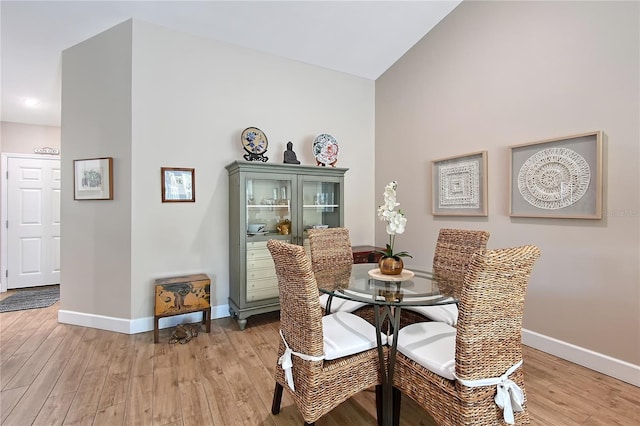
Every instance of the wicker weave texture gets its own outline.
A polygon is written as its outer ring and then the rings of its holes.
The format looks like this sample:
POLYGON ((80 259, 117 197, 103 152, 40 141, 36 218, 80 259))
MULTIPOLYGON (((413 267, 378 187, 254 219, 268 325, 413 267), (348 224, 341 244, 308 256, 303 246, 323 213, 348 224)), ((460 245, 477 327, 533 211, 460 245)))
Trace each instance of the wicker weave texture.
MULTIPOLYGON (((459 299, 461 286, 473 255, 475 251, 486 248, 490 233, 486 231, 442 228, 439 233, 435 248, 433 263, 433 273, 441 292, 446 295, 453 296, 459 299)), ((406 309, 401 312, 400 328, 418 322, 430 321, 432 320, 415 311, 406 309)))
MULTIPOLYGON (((292 356, 295 393, 288 387, 281 367, 276 365, 275 380, 290 393, 305 422, 312 423, 355 394, 370 387, 381 383, 377 349, 372 350, 330 361, 305 361, 296 356, 292 356)), ((293 351, 314 356, 321 356, 323 351, 322 314, 319 301, 317 285, 309 258, 302 247, 271 239, 267 244, 274 261, 279 285, 280 307, 280 327, 287 342, 293 351)), ((285 352, 284 343, 280 343, 278 358, 285 352)))
POLYGON ((349 231, 347 228, 327 228, 323 229, 310 229, 307 231, 308 235, 311 255, 312 266, 314 272, 330 269, 344 265, 349 265, 353 264, 353 259, 352 248, 350 240, 349 231))
POLYGON ((433 272, 442 293, 460 299, 461 286, 470 263, 473 254, 479 249, 485 249, 490 235, 490 232, 460 229, 450 229, 444 228, 439 231, 439 235, 436 244, 433 262, 433 272))
MULTIPOLYGON (((526 288, 535 262, 540 255, 539 248, 528 245, 514 248, 484 251, 480 250, 473 256, 465 277, 460 299, 458 323, 456 337, 456 373, 460 378, 470 380, 498 377, 522 359, 521 330, 526 288)), ((474 425, 503 425, 503 414, 494 401, 496 386, 490 386, 470 388, 436 375, 398 352, 393 384, 431 413, 438 424, 445 426, 474 425)), ((509 378, 515 382, 525 391, 522 368, 518 368, 509 378)), ((516 425, 529 424, 529 417, 525 402, 525 412, 515 414, 516 425)))
MULTIPOLYGON (((350 278, 353 261, 353 255, 349 232, 348 228, 328 228, 324 229, 308 229, 308 234, 312 266, 316 276, 326 280, 326 275, 334 275, 329 279, 334 281, 339 286, 341 282, 346 287, 350 278)), ((375 315, 373 306, 364 306, 352 312, 368 321, 370 323, 375 325, 375 315)))

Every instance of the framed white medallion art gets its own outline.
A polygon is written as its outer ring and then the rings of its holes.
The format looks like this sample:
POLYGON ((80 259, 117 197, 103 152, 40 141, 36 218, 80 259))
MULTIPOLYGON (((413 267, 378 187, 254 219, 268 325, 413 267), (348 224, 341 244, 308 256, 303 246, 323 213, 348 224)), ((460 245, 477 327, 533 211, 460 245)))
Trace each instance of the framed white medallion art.
POLYGON ((569 136, 510 146, 509 212, 511 217, 528 217, 590 219, 601 219, 603 198, 603 162, 602 158, 603 142, 603 131, 596 131, 569 136))
POLYGON ((460 156, 450 157, 432 161, 432 215, 437 216, 488 216, 487 199, 487 151, 480 151, 460 156))

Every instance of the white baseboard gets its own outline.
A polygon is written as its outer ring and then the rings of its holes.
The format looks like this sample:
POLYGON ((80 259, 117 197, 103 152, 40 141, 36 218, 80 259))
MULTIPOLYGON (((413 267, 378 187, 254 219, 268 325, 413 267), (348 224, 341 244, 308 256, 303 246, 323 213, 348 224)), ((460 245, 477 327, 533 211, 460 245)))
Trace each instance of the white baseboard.
MULTIPOLYGON (((64 310, 58 310, 58 321, 62 323, 94 328, 127 334, 135 334, 154 330, 154 318, 150 317, 135 319, 131 320, 84 313, 64 310)), ((172 327, 182 323, 191 322, 197 322, 202 320, 202 314, 199 312, 173 316, 160 319, 159 324, 160 329, 172 327)), ((211 314, 213 319, 223 318, 229 316, 229 309, 228 305, 222 305, 218 306, 212 306, 211 314)))
POLYGON ((636 365, 602 354, 562 341, 529 330, 523 329, 522 334, 522 340, 523 344, 577 364, 634 385, 640 387, 640 366, 636 365))
POLYGON ((63 310, 62 309, 58 311, 58 322, 62 323, 100 329, 110 331, 129 334, 129 326, 130 320, 99 315, 63 310))

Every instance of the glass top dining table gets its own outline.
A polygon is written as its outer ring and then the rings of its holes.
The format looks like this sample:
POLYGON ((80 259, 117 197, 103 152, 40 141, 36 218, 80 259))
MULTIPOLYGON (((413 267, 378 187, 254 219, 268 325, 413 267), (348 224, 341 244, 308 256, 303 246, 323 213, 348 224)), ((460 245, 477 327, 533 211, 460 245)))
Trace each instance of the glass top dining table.
POLYGON ((380 274, 376 264, 352 264, 333 268, 329 270, 315 272, 319 292, 330 295, 325 310, 330 314, 332 298, 339 298, 372 305, 374 313, 379 361, 382 378, 382 414, 381 425, 393 425, 393 378, 397 347, 397 333, 400 327, 401 308, 408 306, 431 306, 453 304, 459 302, 452 297, 442 294, 432 273, 405 270, 398 276, 380 274), (384 346, 382 342, 381 332, 388 336, 391 343, 387 362, 385 362, 384 346))
MULTIPOLYGON (((333 268, 331 270, 315 272, 316 279, 320 292, 333 297, 374 305, 398 307, 407 306, 430 306, 457 303, 457 300, 440 293, 436 280, 430 272, 413 271, 405 270, 399 275, 382 275, 374 264, 355 264, 333 268)), ((328 305, 327 311, 331 312, 328 305)))

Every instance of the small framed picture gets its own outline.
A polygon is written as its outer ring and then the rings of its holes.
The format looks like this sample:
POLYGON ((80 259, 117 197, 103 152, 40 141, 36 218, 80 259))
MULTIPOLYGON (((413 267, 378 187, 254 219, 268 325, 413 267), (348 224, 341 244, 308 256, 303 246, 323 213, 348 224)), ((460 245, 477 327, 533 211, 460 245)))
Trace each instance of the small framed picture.
POLYGON ((572 218, 577 219, 602 219, 602 176, 603 172, 602 155, 602 131, 586 133, 511 146, 510 151, 510 177, 509 181, 510 209, 510 217, 572 218))
POLYGON ((74 200, 113 200, 113 161, 112 157, 74 160, 74 200))
POLYGON ((173 168, 163 167, 161 170, 161 178, 162 202, 195 202, 195 169, 191 168, 173 168))
POLYGON ((439 215, 456 216, 488 216, 487 199, 487 151, 480 151, 474 153, 436 160, 432 162, 432 213, 435 217, 439 215))

